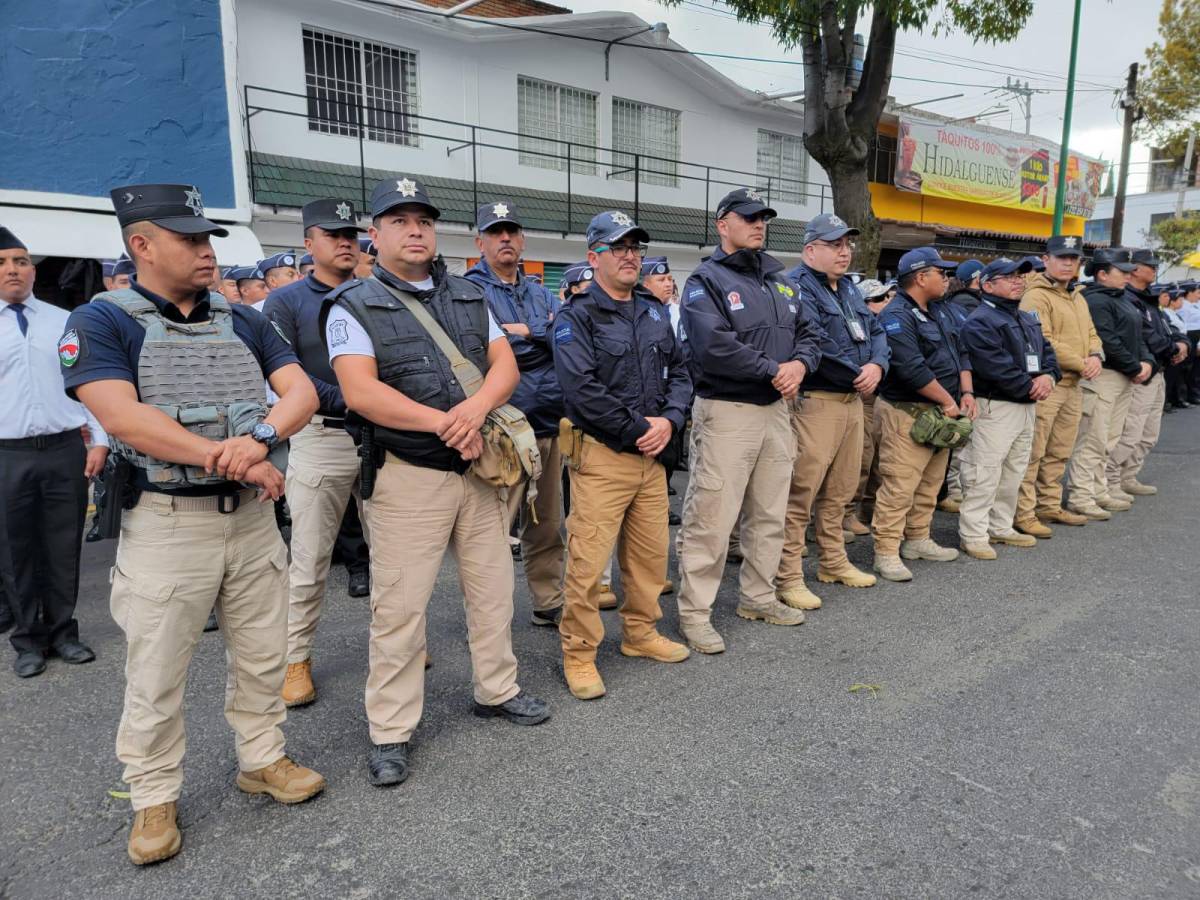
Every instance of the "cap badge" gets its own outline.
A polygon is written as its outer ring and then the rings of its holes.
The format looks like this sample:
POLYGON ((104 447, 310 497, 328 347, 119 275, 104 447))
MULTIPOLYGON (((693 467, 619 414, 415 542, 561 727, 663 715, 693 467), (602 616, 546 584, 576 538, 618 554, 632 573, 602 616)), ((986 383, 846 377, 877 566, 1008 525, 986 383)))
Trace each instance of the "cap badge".
POLYGON ((347 203, 343 201, 335 209, 335 213, 340 220, 347 221, 351 218, 351 208, 347 203))
POLYGON ((282 262, 286 265, 294 265, 294 257, 290 255, 286 255, 282 257, 282 262))
POLYGON ((123 198, 125 204, 128 205, 133 203, 136 197, 130 192, 126 192, 123 198))
POLYGON ((406 178, 396 182, 397 186, 397 190, 403 197, 415 197, 417 189, 416 183, 410 179, 406 178))
POLYGON ((1064 248, 1072 249, 1076 247, 1077 239, 1073 236, 1069 236, 1063 239, 1063 244, 1064 248))
POLYGON ((498 218, 506 218, 509 214, 509 209, 505 203, 497 203, 493 206, 492 211, 493 215, 498 218))
POLYGON ((593 270, 589 268, 584 270, 581 275, 582 280, 592 280, 594 276, 593 270))
POLYGON ((614 212, 611 217, 615 224, 621 227, 627 227, 633 225, 633 220, 626 214, 622 212, 614 212))
POLYGON ((750 200, 757 202, 763 202, 763 198, 758 192, 749 188, 745 190, 745 196, 750 200))
POLYGON ((828 219, 829 225, 834 228, 842 228, 847 227, 845 222, 841 218, 834 214, 831 214, 828 219))
POLYGON ((655 269, 655 274, 664 274, 666 270, 665 265, 659 264, 655 269))
POLYGON ((193 186, 190 190, 185 191, 186 200, 185 205, 193 211, 194 216, 198 217, 203 215, 203 207, 202 203, 201 192, 193 186))

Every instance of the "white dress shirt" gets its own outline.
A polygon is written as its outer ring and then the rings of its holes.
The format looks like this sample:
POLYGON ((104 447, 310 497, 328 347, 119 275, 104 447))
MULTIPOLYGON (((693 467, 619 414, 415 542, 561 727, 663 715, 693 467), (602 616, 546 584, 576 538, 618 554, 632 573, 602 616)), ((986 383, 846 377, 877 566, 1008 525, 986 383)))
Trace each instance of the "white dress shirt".
POLYGON ((0 439, 18 439, 59 433, 88 425, 93 445, 108 446, 108 437, 94 416, 81 404, 66 396, 57 349, 69 315, 66 311, 30 296, 23 305, 28 325, 28 335, 22 335, 17 316, 8 303, 0 301, 0 439))
POLYGON ((1189 301, 1185 300, 1178 313, 1186 326, 1186 330, 1191 331, 1195 331, 1200 330, 1200 302, 1193 303, 1189 301))

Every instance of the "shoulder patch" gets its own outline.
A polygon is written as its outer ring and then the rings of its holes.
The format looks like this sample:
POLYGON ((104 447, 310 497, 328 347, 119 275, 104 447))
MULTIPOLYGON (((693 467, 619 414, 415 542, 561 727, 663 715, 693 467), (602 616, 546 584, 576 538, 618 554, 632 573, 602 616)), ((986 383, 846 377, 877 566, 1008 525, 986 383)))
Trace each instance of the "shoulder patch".
POLYGON ((77 330, 72 328, 63 334, 58 345, 58 353, 61 365, 65 367, 72 367, 78 360, 81 353, 81 347, 80 338, 77 330))
POLYGON ((650 307, 648 311, 649 316, 655 321, 661 321, 662 319, 661 315, 657 309, 650 307))
POLYGON ((554 341, 556 345, 562 345, 572 342, 574 339, 573 330, 570 322, 559 324, 554 333, 554 341))
POLYGON ((884 323, 884 330, 888 333, 899 333, 902 329, 901 322, 894 320, 890 320, 884 323))
POLYGON ((343 319, 336 319, 329 324, 328 329, 329 344, 331 348, 339 346, 348 343, 349 339, 347 322, 343 319))

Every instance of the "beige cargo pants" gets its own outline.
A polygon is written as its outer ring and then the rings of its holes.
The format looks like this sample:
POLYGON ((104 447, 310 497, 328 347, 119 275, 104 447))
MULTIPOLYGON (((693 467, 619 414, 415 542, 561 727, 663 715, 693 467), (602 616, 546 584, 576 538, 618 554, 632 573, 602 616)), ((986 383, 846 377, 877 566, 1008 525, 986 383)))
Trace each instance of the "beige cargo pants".
POLYGON ((1109 457, 1122 435, 1132 396, 1133 381, 1121 373, 1110 369, 1102 369, 1098 376, 1083 386, 1082 417, 1074 450, 1068 466, 1071 506, 1088 506, 1108 496, 1106 470, 1109 457))
POLYGON ((959 534, 963 543, 987 543, 988 537, 1011 533, 1021 484, 1028 466, 1036 418, 1035 404, 978 398, 979 413, 969 442, 962 452, 961 472, 963 493, 959 515, 959 534))
POLYGON ((533 522, 525 498, 526 490, 524 485, 509 492, 507 509, 509 530, 519 515, 522 564, 532 600, 533 610, 551 611, 563 606, 563 581, 565 566, 565 544, 561 533, 562 515, 562 459, 556 436, 536 439, 542 465, 542 474, 537 483, 537 496, 533 504, 538 522, 533 522))
POLYGON ((878 451, 880 480, 872 523, 876 556, 897 556, 902 539, 917 540, 929 537, 938 493, 944 480, 950 451, 924 446, 913 441, 909 434, 915 418, 880 397, 875 404, 879 435, 878 451))

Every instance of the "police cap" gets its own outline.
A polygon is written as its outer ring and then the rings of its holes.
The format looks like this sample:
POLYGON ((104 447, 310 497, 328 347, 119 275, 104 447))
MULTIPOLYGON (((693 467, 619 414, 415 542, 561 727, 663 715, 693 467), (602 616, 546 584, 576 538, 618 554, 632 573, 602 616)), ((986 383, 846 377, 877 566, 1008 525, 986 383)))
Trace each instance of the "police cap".
POLYGON ((244 280, 264 280, 263 273, 259 270, 257 266, 244 266, 233 268, 226 278, 234 280, 239 283, 244 280))
POLYGON ((805 230, 804 241, 806 245, 818 240, 829 241, 834 241, 848 235, 853 236, 860 234, 859 230, 850 226, 842 219, 834 213, 822 213, 812 218, 808 223, 805 230))
POLYGON ((955 274, 958 280, 964 284, 969 284, 984 268, 984 264, 980 261, 976 259, 969 259, 959 264, 956 270, 955 274))
POLYGON ((746 218, 766 213, 771 219, 777 217, 777 211, 767 206, 759 192, 753 188, 748 187, 736 189, 728 193, 718 204, 715 218, 720 219, 732 211, 746 218))
POLYGON ((499 200, 483 204, 478 207, 476 217, 476 223, 477 231, 482 233, 496 225, 503 223, 509 223, 518 227, 522 227, 520 222, 515 204, 508 200, 499 200))
POLYGON ((1132 251, 1131 256, 1131 262, 1136 265, 1142 265, 1157 269, 1161 263, 1160 259, 1156 256, 1153 250, 1144 248, 1140 248, 1132 251))
POLYGON ((136 272, 135 264, 129 259, 119 259, 113 264, 112 277, 123 275, 133 276, 136 272))
POLYGON ((403 175, 399 178, 384 180, 375 185, 371 198, 371 214, 374 218, 400 205, 414 205, 424 208, 434 220, 440 218, 440 211, 432 203, 423 185, 409 176, 403 175))
POLYGON ((296 255, 291 251, 283 251, 261 260, 257 264, 257 268, 263 275, 275 268, 295 268, 296 264, 296 255))
POLYGON ((306 253, 300 258, 299 262, 299 266, 311 265, 315 265, 315 262, 311 254, 306 253))
POLYGON ((1046 245, 1046 254, 1054 257, 1069 256, 1082 257, 1082 242, 1079 237, 1072 235, 1059 235, 1048 238, 1046 245))
POLYGON ((358 226, 353 203, 346 199, 318 199, 310 202, 303 207, 302 212, 303 226, 304 230, 315 226, 329 232, 334 232, 351 229, 361 233, 366 230, 358 226))
POLYGON ((594 278, 594 274, 593 270, 587 261, 581 261, 568 266, 564 271, 561 279, 562 283, 569 287, 584 281, 590 281, 594 278))
POLYGON ((148 184, 123 186, 109 192, 121 228, 142 221, 149 221, 165 229, 182 234, 211 234, 221 237, 228 237, 228 231, 205 218, 201 192, 196 186, 180 184, 148 184))
POLYGON ((587 243, 589 247, 602 243, 610 243, 630 235, 644 242, 649 242, 650 238, 649 233, 642 228, 626 213, 619 211, 606 211, 597 215, 590 221, 586 235, 587 243))
POLYGON ((647 257, 643 260, 641 271, 641 276, 668 274, 670 271, 668 259, 664 256, 656 256, 654 257, 647 257))
POLYGON ((373 257, 377 257, 377 251, 373 242, 370 238, 360 237, 358 240, 360 252, 368 256, 373 257))
POLYGON ((1131 260, 1130 252, 1127 248, 1119 247, 1101 247, 1094 250, 1089 270, 1093 274, 1097 269, 1110 266, 1126 273, 1132 272, 1135 267, 1131 260))
POLYGON ((933 267, 945 270, 956 269, 956 264, 941 258, 937 250, 931 246, 912 249, 901 256, 897 268, 897 276, 901 277, 923 269, 933 267))
POLYGON ((981 275, 981 284, 997 278, 1013 274, 1025 274, 1033 270, 1032 264, 1027 257, 1017 261, 1002 257, 992 261, 983 267, 981 275))
POLYGON ((1031 265, 1029 271, 1041 272, 1045 271, 1045 265, 1039 256, 1033 255, 1028 255, 1021 258, 1020 262, 1027 262, 1031 265))

